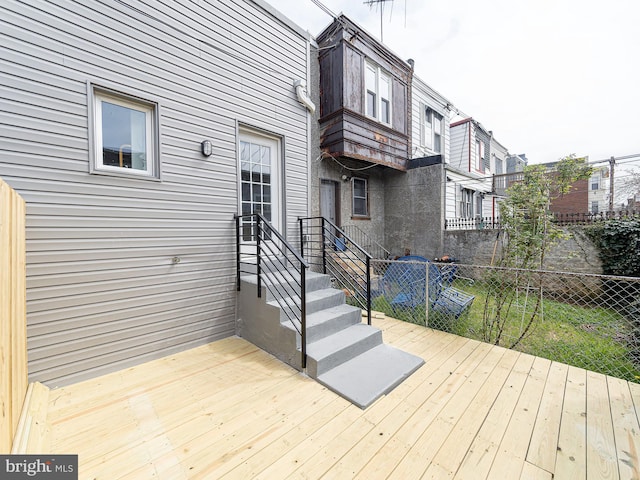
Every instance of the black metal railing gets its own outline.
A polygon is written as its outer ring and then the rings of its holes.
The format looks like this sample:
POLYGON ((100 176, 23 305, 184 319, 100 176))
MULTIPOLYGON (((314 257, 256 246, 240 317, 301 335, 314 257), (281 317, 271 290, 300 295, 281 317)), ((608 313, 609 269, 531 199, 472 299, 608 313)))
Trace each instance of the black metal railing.
POLYGON ((261 298, 263 286, 267 289, 279 306, 281 310, 301 337, 301 367, 306 369, 306 274, 309 264, 261 214, 235 215, 236 227, 237 274, 237 291, 241 290, 241 274, 257 275, 257 296, 261 298))
POLYGON ((512 172, 514 173, 500 174, 493 175, 492 184, 492 191, 501 196, 507 195, 507 190, 514 184, 523 180, 524 180, 524 172, 512 172))
POLYGON ((640 211, 629 210, 611 211, 608 211, 596 213, 554 213, 554 223, 561 225, 590 224, 610 220, 619 220, 630 219, 640 217, 640 211))
POLYGON ((350 237, 346 232, 324 217, 312 217, 308 218, 299 218, 300 234, 300 250, 313 270, 330 275, 335 286, 345 292, 347 303, 359 307, 367 312, 367 323, 371 326, 371 274, 370 263, 372 258, 370 254, 350 237))
POLYGON ((356 225, 342 225, 342 230, 359 245, 364 249, 375 259, 386 259, 390 258, 391 254, 384 246, 375 240, 368 234, 356 225))

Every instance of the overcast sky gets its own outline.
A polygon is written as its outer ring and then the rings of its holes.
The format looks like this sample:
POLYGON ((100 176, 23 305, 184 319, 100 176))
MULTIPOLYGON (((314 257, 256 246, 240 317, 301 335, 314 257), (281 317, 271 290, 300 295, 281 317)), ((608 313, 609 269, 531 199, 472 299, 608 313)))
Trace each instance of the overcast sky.
MULTIPOLYGON (((415 71, 420 78, 451 101, 456 108, 479 121, 512 153, 525 153, 532 164, 553 161, 571 153, 597 160, 640 153, 640 0, 397 0, 385 3, 382 23, 384 43, 402 59, 415 59, 415 71)), ((332 19, 310 0, 267 0, 272 6, 316 37, 332 19)), ((321 0, 335 14, 343 13, 375 37, 380 38, 380 7, 370 7, 361 0, 321 0)))

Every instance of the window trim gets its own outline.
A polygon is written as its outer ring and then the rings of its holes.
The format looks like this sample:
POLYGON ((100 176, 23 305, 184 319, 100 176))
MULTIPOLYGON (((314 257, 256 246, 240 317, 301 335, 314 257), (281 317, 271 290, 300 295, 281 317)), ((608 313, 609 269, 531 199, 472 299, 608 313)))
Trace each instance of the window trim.
POLYGON ((135 94, 121 91, 122 90, 87 82, 88 93, 89 147, 89 173, 157 181, 161 180, 160 141, 160 104, 135 94), (102 121, 101 116, 102 104, 105 100, 118 105, 145 113, 145 147, 151 157, 147 159, 147 167, 145 171, 108 165, 104 165, 102 153, 102 121))
POLYGON ((352 211, 352 218, 365 219, 370 218, 369 194, 368 183, 368 179, 361 177, 351 177, 351 189, 352 211), (364 189, 365 193, 364 197, 356 197, 360 199, 364 199, 366 212, 364 214, 356 213, 355 210, 355 202, 356 198, 355 191, 355 181, 360 181, 364 182, 364 189))
POLYGON ((378 122, 388 126, 392 126, 393 104, 392 100, 393 80, 392 75, 384 69, 372 61, 365 59, 364 64, 364 79, 363 83, 364 87, 364 113, 366 117, 374 119, 378 122), (375 78, 375 90, 371 90, 367 81, 367 74, 368 70, 373 71, 375 78), (368 113, 368 100, 370 91, 374 97, 373 114, 368 113), (388 89, 387 95, 383 96, 381 90, 381 78, 387 79, 388 89), (381 117, 383 111, 382 106, 383 101, 387 103, 388 121, 383 120, 381 117))

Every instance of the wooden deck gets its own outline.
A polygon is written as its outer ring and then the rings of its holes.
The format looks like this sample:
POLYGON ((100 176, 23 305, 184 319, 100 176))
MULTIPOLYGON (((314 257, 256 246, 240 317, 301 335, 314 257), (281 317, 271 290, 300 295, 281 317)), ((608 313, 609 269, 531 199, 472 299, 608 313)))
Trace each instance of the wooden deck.
POLYGON ((240 338, 230 338, 140 366, 49 392, 50 453, 79 454, 80 479, 248 479, 321 478, 332 479, 425 478, 486 479, 639 479, 640 430, 637 413, 640 408, 640 386, 609 377, 390 319, 374 319, 374 324, 383 329, 385 341, 423 357, 427 363, 392 392, 363 411, 240 338))

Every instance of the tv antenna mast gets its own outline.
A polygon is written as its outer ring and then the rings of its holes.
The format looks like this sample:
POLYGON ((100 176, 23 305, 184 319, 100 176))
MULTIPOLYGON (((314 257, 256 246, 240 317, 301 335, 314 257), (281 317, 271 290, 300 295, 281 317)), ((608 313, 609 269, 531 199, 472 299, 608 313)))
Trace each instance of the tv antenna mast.
POLYGON ((375 5, 380 7, 380 41, 383 42, 383 21, 384 5, 388 2, 394 3, 393 2, 394 0, 365 0, 363 3, 372 7, 375 5))

